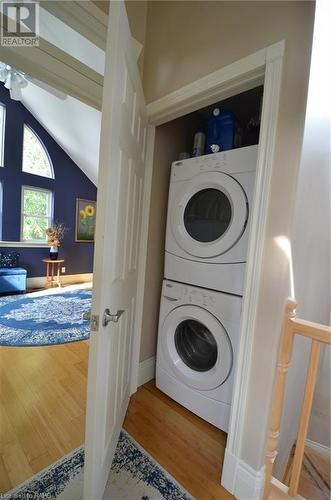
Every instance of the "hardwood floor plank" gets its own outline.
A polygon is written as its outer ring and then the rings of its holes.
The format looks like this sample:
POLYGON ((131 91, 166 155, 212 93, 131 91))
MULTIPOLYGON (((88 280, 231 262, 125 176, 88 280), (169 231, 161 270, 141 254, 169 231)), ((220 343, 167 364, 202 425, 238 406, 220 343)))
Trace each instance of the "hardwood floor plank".
POLYGON ((14 442, 7 444, 2 448, 2 455, 4 463, 8 478, 10 479, 11 485, 17 485, 21 483, 33 475, 33 471, 21 446, 18 442, 14 442))
POLYGON ((6 472, 1 483, 2 493, 17 486, 21 482, 54 462, 80 445, 84 442, 88 347, 87 341, 70 344, 42 347, 0 347, 1 366, 0 371, 0 439, 2 466, 6 472), (15 454, 17 454, 17 465, 21 470, 20 474, 14 472, 15 454))
POLYGON ((193 495, 200 500, 223 499, 233 498, 219 483, 221 472, 221 463, 224 453, 226 438, 226 434, 212 426, 176 403, 158 390, 153 382, 141 387, 131 399, 124 424, 124 428, 177 480, 193 495))
POLYGON ((11 488, 11 481, 9 477, 6 469, 4 463, 2 455, 0 453, 0 493, 3 493, 7 491, 11 488))

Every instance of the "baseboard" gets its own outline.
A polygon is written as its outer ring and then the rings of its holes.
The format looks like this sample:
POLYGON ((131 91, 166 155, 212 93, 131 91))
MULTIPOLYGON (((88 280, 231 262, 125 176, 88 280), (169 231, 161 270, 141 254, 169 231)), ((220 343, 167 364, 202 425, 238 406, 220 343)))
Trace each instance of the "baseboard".
POLYGON ((313 450, 321 454, 326 455, 330 457, 331 453, 331 448, 321 444, 313 441, 309 439, 306 439, 305 443, 307 447, 311 448, 313 450))
POLYGON ((155 376, 155 365, 156 361, 155 357, 151 357, 139 363, 138 380, 138 386, 142 385, 153 379, 155 376))
MULTIPOLYGON (((60 276, 62 284, 75 284, 89 282, 93 280, 93 273, 83 273, 85 274, 62 275, 60 276)), ((27 288, 29 289, 40 288, 44 288, 45 284, 45 277, 43 276, 41 277, 35 277, 27 278, 27 288)))
POLYGON ((239 500, 259 500, 263 497, 264 481, 264 466, 259 470, 254 470, 246 463, 234 455, 226 449, 223 466, 222 479, 221 484, 239 500))

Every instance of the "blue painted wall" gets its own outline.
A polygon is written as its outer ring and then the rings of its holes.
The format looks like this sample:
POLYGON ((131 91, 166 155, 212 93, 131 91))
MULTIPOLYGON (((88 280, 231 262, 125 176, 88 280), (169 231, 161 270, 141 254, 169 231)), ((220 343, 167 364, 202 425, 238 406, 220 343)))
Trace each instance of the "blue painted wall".
MULTIPOLYGON (((34 186, 51 190, 54 195, 54 221, 63 222, 69 230, 66 234, 60 248, 59 257, 65 259, 66 274, 90 273, 93 268, 93 256, 94 244, 86 242, 79 243, 75 242, 75 225, 76 197, 95 201, 97 191, 94 185, 31 114, 21 103, 10 99, 8 91, 0 83, 0 102, 6 106, 6 123, 5 134, 4 167, 0 167, 0 180, 3 186, 3 208, 2 237, 3 241, 20 241, 21 185, 34 186), (42 141, 47 150, 54 169, 55 179, 50 179, 22 172, 23 134, 24 123, 29 125, 42 141)), ((28 277, 44 276, 45 272, 44 264, 40 261, 49 256, 49 248, 15 248, 20 254, 20 265, 28 270, 28 277)), ((10 248, 3 248, 4 251, 10 251, 10 248)))

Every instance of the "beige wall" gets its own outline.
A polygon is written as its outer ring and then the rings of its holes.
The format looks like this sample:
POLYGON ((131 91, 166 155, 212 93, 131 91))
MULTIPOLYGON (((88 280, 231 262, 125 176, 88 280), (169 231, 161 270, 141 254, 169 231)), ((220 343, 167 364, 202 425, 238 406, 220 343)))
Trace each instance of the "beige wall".
POLYGON ((142 51, 138 60, 138 65, 141 75, 143 74, 144 58, 144 50, 146 30, 147 4, 147 0, 126 0, 125 2, 129 23, 132 36, 143 45, 142 51))
POLYGON ((153 172, 150 217, 148 239, 147 268, 143 320, 143 327, 141 344, 140 359, 142 361, 155 355, 156 350, 160 297, 164 265, 164 252, 168 194, 171 163, 178 159, 179 152, 186 151, 190 152, 192 148, 192 140, 195 128, 199 124, 194 117, 184 117, 156 128, 153 172))
MULTIPOLYGON (((314 12, 314 3, 308 1, 254 2, 211 2, 207 1, 185 2, 162 2, 154 1, 148 3, 144 72, 144 85, 146 100, 150 102, 211 72, 282 39, 286 41, 286 46, 274 167, 272 179, 272 190, 268 213, 260 288, 258 292, 258 320, 255 328, 253 352, 253 364, 249 377, 249 391, 245 422, 245 433, 240 452, 241 459, 257 470, 262 466, 274 371, 280 325, 284 302, 288 291, 288 258, 276 244, 275 237, 282 235, 290 238, 290 233, 302 139, 308 79, 314 12)), ((145 302, 145 316, 155 314, 145 302)), ((148 345, 146 337, 150 330, 143 332, 142 345, 148 345)))

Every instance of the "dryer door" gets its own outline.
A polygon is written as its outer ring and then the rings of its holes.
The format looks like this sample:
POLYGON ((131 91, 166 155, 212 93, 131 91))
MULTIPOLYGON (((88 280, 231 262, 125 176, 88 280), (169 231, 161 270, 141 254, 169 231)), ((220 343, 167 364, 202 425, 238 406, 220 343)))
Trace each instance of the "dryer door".
POLYGON ((194 177, 191 181, 183 183, 183 187, 178 196, 173 202, 171 216, 171 226, 174 237, 180 247, 191 256, 201 258, 211 258, 216 257, 228 251, 240 238, 244 231, 248 216, 248 202, 244 191, 240 184, 229 175, 219 172, 205 172, 194 177))
POLYGON ((165 359, 169 366, 180 380, 190 387, 201 390, 211 390, 223 384, 230 374, 233 363, 233 354, 230 339, 224 327, 217 318, 205 309, 198 306, 184 305, 173 309, 165 318, 162 329, 162 348, 165 359))

